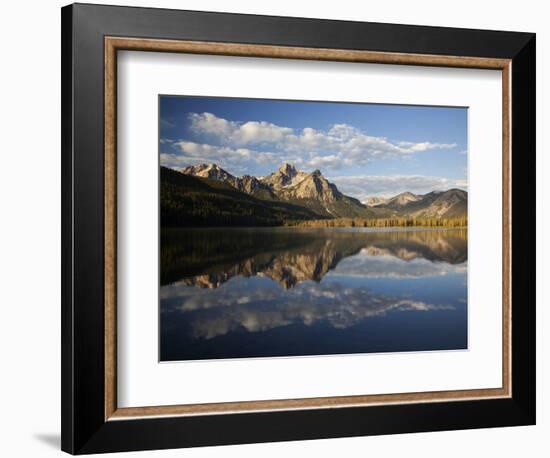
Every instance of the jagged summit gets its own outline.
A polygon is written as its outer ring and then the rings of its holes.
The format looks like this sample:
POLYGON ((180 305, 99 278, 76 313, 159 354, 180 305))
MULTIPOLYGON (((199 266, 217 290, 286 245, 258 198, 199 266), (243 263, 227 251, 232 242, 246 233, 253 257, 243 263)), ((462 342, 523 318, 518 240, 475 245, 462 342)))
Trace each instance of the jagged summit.
POLYGON ((193 166, 189 166, 182 169, 180 171, 185 174, 197 176, 205 178, 215 179, 220 181, 224 181, 235 180, 235 177, 214 163, 205 163, 193 166))
POLYGON ((294 165, 293 165, 289 163, 285 163, 279 167, 278 171, 288 176, 294 176, 297 174, 297 170, 294 165))
POLYGON ((298 170, 292 165, 288 163, 285 163, 275 172, 263 178, 262 181, 270 186, 275 190, 280 190, 287 187, 293 186, 297 184, 307 176, 307 173, 298 170))
POLYGON ((319 200, 325 203, 333 202, 342 196, 342 195, 334 184, 330 183, 322 174, 318 169, 307 175, 299 182, 295 185, 288 187, 282 191, 284 196, 288 198, 301 199, 310 199, 319 200))

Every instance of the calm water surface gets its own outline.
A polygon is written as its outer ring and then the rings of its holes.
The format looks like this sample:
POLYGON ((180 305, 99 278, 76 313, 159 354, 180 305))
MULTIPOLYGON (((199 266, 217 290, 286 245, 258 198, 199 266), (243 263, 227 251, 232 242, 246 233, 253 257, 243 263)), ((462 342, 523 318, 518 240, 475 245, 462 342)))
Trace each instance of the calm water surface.
POLYGON ((408 351, 467 349, 467 230, 424 230, 375 232, 371 229, 217 228, 213 229, 165 229, 161 235, 160 343, 161 361, 408 351))

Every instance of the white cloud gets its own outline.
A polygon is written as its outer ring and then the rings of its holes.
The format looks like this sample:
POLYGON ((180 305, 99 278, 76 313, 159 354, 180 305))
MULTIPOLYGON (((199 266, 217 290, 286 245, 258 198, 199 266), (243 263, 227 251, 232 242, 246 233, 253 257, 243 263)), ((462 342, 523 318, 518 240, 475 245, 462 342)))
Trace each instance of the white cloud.
MULTIPOLYGON (((459 273, 464 273, 466 268, 464 263, 460 264, 436 263, 423 258, 422 254, 413 250, 409 250, 403 259, 394 255, 390 250, 373 246, 369 246, 362 249, 358 255, 347 257, 341 261, 331 275, 342 275, 363 278, 420 278, 442 276, 459 273)), ((400 248, 400 256, 408 250, 405 248, 400 248)))
POLYGON ((328 155, 326 156, 315 156, 311 158, 306 162, 308 166, 315 168, 327 167, 331 168, 336 168, 340 159, 337 155, 328 155))
POLYGON ((280 161, 280 157, 274 153, 257 151, 242 147, 237 148, 233 148, 226 146, 218 146, 185 141, 181 141, 171 144, 179 153, 161 153, 160 160, 162 166, 174 168, 183 167, 192 164, 214 162, 231 173, 238 173, 246 170, 246 165, 252 162, 259 164, 269 164, 278 165, 280 161))
POLYGON ((374 196, 387 197, 408 191, 418 194, 424 194, 436 190, 446 190, 452 188, 458 188, 467 190, 467 180, 463 179, 451 179, 443 177, 439 177, 416 175, 405 175, 371 176, 366 175, 364 176, 339 176, 330 178, 337 186, 339 190, 345 194, 350 195, 364 201, 368 197, 374 196))
POLYGON ((190 128, 194 133, 207 139, 233 149, 256 145, 266 146, 281 156, 299 157, 297 163, 312 168, 322 165, 326 168, 339 168, 344 165, 364 165, 375 159, 409 157, 413 154, 431 150, 444 150, 456 148, 455 143, 443 143, 399 141, 394 141, 385 137, 371 136, 349 124, 334 124, 327 130, 319 130, 308 127, 298 130, 262 121, 250 121, 242 123, 223 119, 211 113, 191 113, 189 116, 190 128))
POLYGON ((250 144, 273 143, 282 141, 288 135, 292 134, 293 129, 286 127, 281 127, 274 124, 262 121, 250 121, 243 123, 239 123, 220 118, 210 113, 192 113, 189 115, 190 129, 199 134, 206 134, 221 139, 227 144, 237 146, 250 144))

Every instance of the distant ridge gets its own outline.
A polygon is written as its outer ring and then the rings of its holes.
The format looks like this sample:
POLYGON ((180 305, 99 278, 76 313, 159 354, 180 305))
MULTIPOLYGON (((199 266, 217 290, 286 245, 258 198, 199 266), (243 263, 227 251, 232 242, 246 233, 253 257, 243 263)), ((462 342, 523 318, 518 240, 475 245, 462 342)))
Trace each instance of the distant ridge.
POLYGON ((433 191, 423 195, 419 195, 408 192, 401 193, 391 198, 377 198, 367 199, 368 204, 370 202, 371 208, 391 210, 397 215, 419 218, 459 218, 467 216, 467 207, 468 195, 466 191, 456 188, 445 191, 433 191))

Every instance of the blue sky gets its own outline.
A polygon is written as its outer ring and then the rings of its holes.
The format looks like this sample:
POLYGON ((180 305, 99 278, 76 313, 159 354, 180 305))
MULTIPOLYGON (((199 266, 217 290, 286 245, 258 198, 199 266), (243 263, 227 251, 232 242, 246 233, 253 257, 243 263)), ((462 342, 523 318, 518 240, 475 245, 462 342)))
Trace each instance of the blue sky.
POLYGON ((299 170, 310 171, 318 169, 343 192, 363 200, 368 196, 389 196, 405 191, 420 193, 457 187, 467 190, 467 109, 460 108, 321 102, 284 101, 274 100, 203 97, 159 96, 159 119, 161 164, 173 168, 213 162, 236 176, 247 174, 257 176, 268 175, 285 162, 293 163, 299 170))

